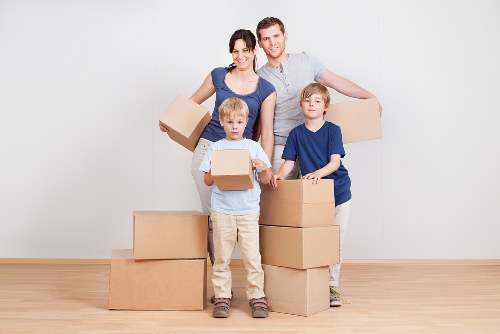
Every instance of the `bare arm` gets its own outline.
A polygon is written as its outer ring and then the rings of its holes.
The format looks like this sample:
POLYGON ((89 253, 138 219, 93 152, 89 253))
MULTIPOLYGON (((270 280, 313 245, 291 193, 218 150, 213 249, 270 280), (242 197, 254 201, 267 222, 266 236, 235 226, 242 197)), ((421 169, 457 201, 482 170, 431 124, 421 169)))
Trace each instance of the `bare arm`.
POLYGON ((266 98, 262 104, 260 112, 260 126, 262 139, 261 144, 270 162, 272 160, 272 156, 274 145, 274 134, 273 130, 274 122, 274 113, 276 98, 276 93, 274 92, 266 98))
POLYGON ((190 99, 199 104, 203 103, 205 101, 216 92, 215 87, 212 80, 211 74, 208 74, 201 86, 198 89, 190 98, 190 99))
POLYGON ((211 170, 208 171, 210 172, 205 173, 204 178, 204 183, 208 186, 210 186, 214 184, 214 180, 212 174, 211 175, 211 170))
POLYGON ((302 177, 304 179, 310 179, 314 182, 312 183, 317 183, 319 179, 331 174, 337 170, 340 166, 340 155, 338 154, 333 154, 332 156, 331 154, 330 162, 322 168, 315 171, 311 173, 307 174, 302 177))
MULTIPOLYGON (((211 74, 209 74, 205 79, 201 86, 198 89, 190 98, 190 99, 199 104, 203 103, 205 101, 211 96, 215 93, 215 88, 212 81, 211 74)), ((161 131, 164 132, 168 132, 168 128, 167 128, 160 122, 159 121, 159 126, 161 131)))
MULTIPOLYGON (((347 96, 362 99, 375 98, 375 95, 362 88, 351 81, 343 77, 337 75, 327 69, 323 75, 318 79, 318 83, 322 84, 326 86, 334 89, 340 93, 347 96)), ((382 113, 382 107, 379 102, 379 106, 380 116, 382 113)))
POLYGON ((295 163, 295 161, 289 160, 285 160, 285 161, 280 168, 278 172, 279 173, 274 174, 273 177, 270 182, 273 189, 276 189, 278 185, 277 184, 277 180, 282 179, 291 172, 294 167, 295 163))

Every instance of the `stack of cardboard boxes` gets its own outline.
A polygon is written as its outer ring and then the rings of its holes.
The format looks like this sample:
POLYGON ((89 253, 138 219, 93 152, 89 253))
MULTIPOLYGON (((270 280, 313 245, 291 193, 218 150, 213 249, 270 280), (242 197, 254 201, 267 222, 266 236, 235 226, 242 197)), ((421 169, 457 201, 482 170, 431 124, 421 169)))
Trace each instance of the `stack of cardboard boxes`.
POLYGON ((148 310, 203 310, 206 300, 206 294, 207 272, 206 268, 208 216, 198 212, 135 211, 133 215, 134 219, 134 234, 133 249, 121 250, 114 250, 112 253, 109 292, 109 309, 148 310))
POLYGON ((335 211, 333 180, 320 180, 317 184, 313 184, 311 180, 285 180, 278 183, 278 188, 273 190, 268 187, 262 187, 260 226, 260 248, 263 267, 265 274, 265 291, 272 311, 307 316, 329 309, 330 305, 329 296, 329 265, 339 263, 339 227, 334 225, 335 211))

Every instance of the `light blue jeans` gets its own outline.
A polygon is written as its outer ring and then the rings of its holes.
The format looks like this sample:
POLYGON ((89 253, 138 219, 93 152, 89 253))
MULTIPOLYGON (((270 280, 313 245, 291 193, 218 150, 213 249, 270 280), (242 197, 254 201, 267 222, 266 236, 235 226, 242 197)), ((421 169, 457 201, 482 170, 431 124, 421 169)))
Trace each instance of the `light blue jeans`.
MULTIPOLYGON (((203 214, 210 214, 211 198, 212 187, 207 186, 204 182, 204 172, 200 171, 199 168, 208 148, 213 142, 203 138, 200 138, 198 143, 193 153, 191 168, 191 173, 196 185, 200 199, 201 206, 203 214)), ((214 253, 213 230, 212 223, 209 216, 208 225, 208 234, 207 238, 208 242, 208 254, 211 262, 213 265, 215 260, 214 253)))

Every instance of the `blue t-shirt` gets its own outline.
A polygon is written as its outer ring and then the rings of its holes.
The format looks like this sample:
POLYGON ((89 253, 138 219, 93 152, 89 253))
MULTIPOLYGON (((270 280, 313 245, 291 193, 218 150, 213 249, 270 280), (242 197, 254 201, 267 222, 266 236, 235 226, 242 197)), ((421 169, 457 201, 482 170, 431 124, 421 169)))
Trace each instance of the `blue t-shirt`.
POLYGON ((259 77, 257 87, 253 93, 244 95, 237 94, 228 87, 225 82, 225 77, 228 72, 228 68, 223 68, 219 67, 212 70, 211 75, 213 84, 216 90, 216 97, 214 109, 210 122, 205 128, 200 137, 214 142, 227 137, 220 123, 218 110, 223 101, 229 98, 236 97, 245 101, 249 109, 249 119, 243 135, 244 138, 251 139, 255 122, 264 100, 275 91, 274 86, 266 80, 259 77))
MULTIPOLYGON (((344 157, 345 153, 342 141, 342 136, 340 127, 330 122, 326 121, 320 129, 315 132, 310 131, 304 123, 292 129, 288 137, 282 156, 283 159, 295 161, 299 158, 299 164, 302 176, 308 174, 324 167, 330 162, 331 155, 338 154, 344 157)), ((334 179, 334 187, 335 205, 337 206, 346 202, 351 199, 351 193, 350 189, 351 183, 347 170, 341 162, 338 170, 322 178, 327 179, 334 179)))
MULTIPOLYGON (((254 186, 252 189, 223 191, 218 188, 215 184, 212 186, 211 203, 211 210, 217 212, 232 215, 245 215, 257 213, 261 210, 259 206, 261 192, 259 182, 255 179, 254 186)), ((210 145, 199 168, 200 171, 207 172, 211 169, 211 157, 213 151, 231 149, 245 149, 249 151, 251 159, 258 159, 262 161, 270 167, 271 165, 267 156, 259 143, 249 139, 245 139, 238 141, 230 141, 223 139, 210 145)), ((257 173, 262 172, 257 169, 254 173, 255 178, 257 173)))

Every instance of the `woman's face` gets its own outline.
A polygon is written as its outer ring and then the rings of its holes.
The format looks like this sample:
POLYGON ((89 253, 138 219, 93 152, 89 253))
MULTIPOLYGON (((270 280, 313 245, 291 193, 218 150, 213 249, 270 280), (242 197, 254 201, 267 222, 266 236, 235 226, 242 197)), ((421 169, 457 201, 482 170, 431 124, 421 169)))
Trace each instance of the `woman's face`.
POLYGON ((249 49, 243 39, 239 39, 235 41, 234 47, 232 51, 232 55, 233 61, 237 68, 241 70, 245 70, 249 68, 253 70, 253 63, 255 56, 255 49, 249 49))

